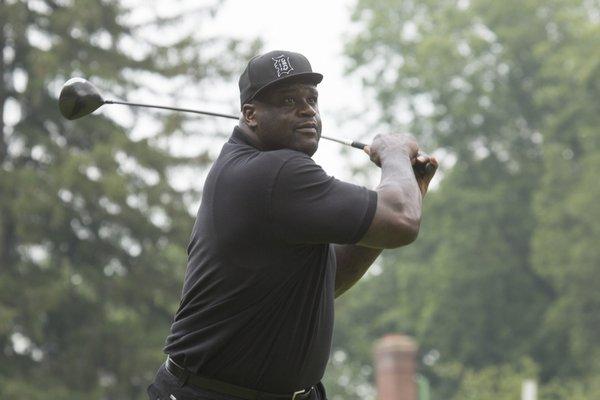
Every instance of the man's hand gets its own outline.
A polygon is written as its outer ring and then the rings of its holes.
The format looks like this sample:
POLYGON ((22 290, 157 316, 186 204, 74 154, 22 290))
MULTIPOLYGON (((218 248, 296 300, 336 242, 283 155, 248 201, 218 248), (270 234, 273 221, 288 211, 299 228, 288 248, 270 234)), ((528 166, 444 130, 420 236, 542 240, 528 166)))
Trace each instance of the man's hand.
POLYGON ((410 158, 420 191, 423 198, 428 190, 429 183, 435 174, 439 164, 436 158, 423 153, 419 153, 419 147, 414 137, 404 134, 398 134, 396 135, 378 135, 370 146, 366 146, 364 150, 375 164, 381 167, 382 160, 386 157, 396 157, 400 154, 404 153, 410 158))
POLYGON ((396 158, 405 154, 411 160, 417 157, 419 148, 417 143, 413 136, 405 134, 388 134, 386 135, 377 135, 371 145, 365 147, 364 150, 369 156, 372 162, 380 167, 386 158, 396 158))
POLYGON ((437 159, 433 156, 428 155, 423 153, 419 153, 415 158, 411 160, 419 188, 421 192, 423 198, 427 192, 429 184, 434 175, 437 170, 439 164, 437 159))

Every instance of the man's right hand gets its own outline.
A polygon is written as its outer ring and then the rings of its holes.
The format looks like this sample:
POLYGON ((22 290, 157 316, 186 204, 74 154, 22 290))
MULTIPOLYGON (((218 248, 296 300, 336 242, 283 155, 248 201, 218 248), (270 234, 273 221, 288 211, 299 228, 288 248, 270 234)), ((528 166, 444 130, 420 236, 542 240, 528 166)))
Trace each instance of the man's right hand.
POLYGON ((386 134, 384 135, 377 135, 370 146, 366 146, 364 150, 369 156, 372 162, 381 167, 382 164, 388 157, 395 158, 405 155, 412 161, 417 157, 419 148, 415 138, 407 134, 386 134))
POLYGON ((436 158, 419 152, 419 148, 415 138, 407 134, 388 134, 386 135, 377 135, 370 146, 366 146, 364 150, 370 157, 373 162, 380 167, 382 162, 386 157, 397 158, 403 154, 408 155, 414 170, 418 185, 422 196, 425 196, 430 182, 438 167, 438 162, 436 158))

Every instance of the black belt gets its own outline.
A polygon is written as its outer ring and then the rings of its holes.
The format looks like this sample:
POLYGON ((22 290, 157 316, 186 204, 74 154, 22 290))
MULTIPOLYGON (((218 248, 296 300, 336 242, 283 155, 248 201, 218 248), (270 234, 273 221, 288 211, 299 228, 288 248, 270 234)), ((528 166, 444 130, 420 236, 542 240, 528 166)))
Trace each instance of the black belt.
POLYGON ((251 389, 204 377, 195 374, 174 362, 169 356, 165 364, 167 370, 181 381, 182 385, 188 382, 197 387, 219 393, 227 394, 249 400, 309 400, 311 395, 315 389, 313 385, 308 389, 299 390, 291 394, 276 394, 258 391, 251 389))

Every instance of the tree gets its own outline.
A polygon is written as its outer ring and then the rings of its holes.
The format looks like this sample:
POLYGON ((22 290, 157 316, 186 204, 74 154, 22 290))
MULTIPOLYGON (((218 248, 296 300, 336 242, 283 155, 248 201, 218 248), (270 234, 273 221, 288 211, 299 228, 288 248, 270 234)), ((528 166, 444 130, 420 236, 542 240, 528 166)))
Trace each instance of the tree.
MULTIPOLYGON (((184 166, 200 169, 209 161, 206 151, 187 157, 175 156, 165 146, 173 134, 186 134, 185 120, 182 116, 154 117, 153 131, 136 140, 125 133, 132 128, 98 114, 75 122, 66 122, 57 111, 57 89, 69 76, 90 76, 99 87, 125 99, 152 78, 168 85, 174 93, 184 87, 202 89, 200 83, 230 75, 232 65, 241 65, 240 52, 256 50, 239 42, 213 39, 201 40, 185 27, 183 15, 131 23, 131 10, 118 1, 88 2, 26 1, 0 1, 0 116, 0 290, 0 398, 56 399, 93 398, 144 398, 145 387, 164 358, 161 349, 176 304, 185 267, 185 248, 193 220, 188 206, 198 200, 199 187, 184 191, 173 188, 171 176, 184 166), (214 56, 220 52, 228 58, 214 56)), ((215 4, 194 11, 193 18, 207 20, 216 10, 215 4)))
POLYGON ((592 181, 598 155, 597 107, 599 62, 592 48, 598 33, 598 3, 563 0, 518 2, 468 1, 383 1, 363 0, 358 2, 353 16, 361 30, 348 40, 346 51, 351 61, 351 72, 363 77, 365 87, 374 92, 389 131, 407 130, 415 134, 424 148, 442 147, 447 163, 440 186, 427 198, 419 240, 408 248, 386 253, 382 275, 362 283, 339 301, 334 346, 362 364, 370 363, 370 354, 361 350, 380 335, 382 327, 415 335, 424 355, 431 351, 441 354, 436 365, 422 365, 440 398, 458 398, 464 380, 474 372, 517 367, 525 355, 537 363, 543 383, 565 378, 586 381, 597 375, 598 323, 592 310, 598 310, 597 284, 599 279, 597 245, 600 236, 592 221, 598 212, 596 187, 592 181), (364 321, 360 345, 346 333, 357 321, 364 321))
POLYGON ((595 171, 600 167, 600 142, 598 98, 600 94, 600 55, 594 50, 600 30, 600 25, 593 15, 598 12, 598 2, 593 2, 586 7, 564 10, 558 14, 561 29, 556 31, 557 39, 538 49, 546 61, 539 76, 544 88, 537 93, 536 103, 545 110, 543 151, 544 157, 544 174, 534 200, 534 209, 538 223, 533 239, 533 265, 537 272, 552 283, 559 295, 548 311, 541 337, 549 344, 553 344, 557 350, 553 355, 557 365, 543 370, 544 376, 557 374, 566 379, 586 375, 600 379, 600 339, 598 335, 600 328, 600 294, 597 288, 600 283, 600 250, 597 245, 600 239, 600 231, 596 222, 600 217, 600 189, 595 171))

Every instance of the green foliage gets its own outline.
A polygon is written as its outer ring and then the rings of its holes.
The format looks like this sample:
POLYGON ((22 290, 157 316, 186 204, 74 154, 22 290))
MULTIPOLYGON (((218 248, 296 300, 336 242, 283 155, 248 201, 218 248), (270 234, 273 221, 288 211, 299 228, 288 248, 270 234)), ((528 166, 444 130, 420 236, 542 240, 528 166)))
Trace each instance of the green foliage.
POLYGON ((327 391, 328 400, 361 400, 373 398, 375 392, 369 380, 372 373, 372 367, 367 365, 361 365, 360 362, 352 361, 345 352, 339 350, 332 353, 325 377, 323 381, 327 391))
MULTIPOLYGON (((98 114, 70 123, 58 115, 57 98, 59 86, 70 76, 90 77, 99 86, 122 98, 159 76, 173 94, 184 86, 201 88, 199 83, 231 75, 231 65, 239 65, 246 44, 223 40, 201 40, 180 27, 181 17, 152 19, 134 26, 129 23, 132 11, 118 1, 0 1, 0 116, 0 255, 0 398, 37 399, 105 399, 144 398, 146 386, 163 359, 161 349, 176 307, 186 263, 185 249, 193 221, 188 205, 198 200, 199 190, 175 191, 169 178, 185 165, 200 172, 208 158, 201 150, 195 158, 176 157, 162 145, 173 133, 185 130, 184 119, 153 120, 155 131, 135 140, 127 135, 128 128, 98 114), (221 47, 232 63, 219 62, 212 54, 221 47), (179 35, 160 36, 169 29, 179 35)), ((192 16, 197 19, 209 18, 214 6, 207 7, 204 13, 192 16)))
POLYGON ((561 295, 549 311, 543 333, 545 337, 559 336, 563 339, 562 346, 570 361, 562 366, 561 374, 578 376, 591 370, 600 373, 600 314, 600 292, 598 288, 600 281, 600 250, 597 244, 600 238, 600 229, 597 223, 600 219, 600 189, 596 172, 600 166, 600 117, 597 99, 600 92, 600 53, 590 50, 597 45, 597 39, 600 32, 599 24, 579 24, 570 20, 572 34, 566 37, 564 46, 545 49, 548 61, 541 73, 546 85, 537 98, 539 104, 548 111, 545 115, 544 172, 534 204, 539 227, 533 237, 533 265, 540 275, 544 275, 557 289, 561 295))
POLYGON ((490 0, 444 1, 359 0, 353 18, 361 29, 346 44, 346 52, 352 61, 350 71, 363 78, 364 85, 374 91, 389 131, 407 130, 415 134, 424 149, 442 148, 446 166, 440 186, 427 197, 419 240, 408 248, 385 253, 381 275, 368 277, 337 302, 335 349, 346 352, 355 372, 371 363, 370 344, 384 333, 400 331, 415 336, 421 347, 421 372, 431 381, 433 398, 518 398, 521 378, 539 378, 547 398, 569 398, 568 391, 585 399, 597 398, 593 384, 599 372, 600 290, 599 249, 600 194, 597 176, 600 153, 599 109, 600 55, 598 48, 600 4, 596 1, 540 0, 495 2, 490 0))
POLYGON ((455 398, 467 400, 511 400, 520 398, 521 390, 523 379, 535 375, 537 371, 534 364, 530 360, 525 360, 516 368, 511 365, 504 365, 484 368, 477 371, 469 371, 465 372, 455 398))
POLYGON ((596 375, 592 375, 588 379, 556 380, 542 387, 539 393, 539 398, 546 400, 586 400, 600 398, 600 376, 596 375))
MULTIPOLYGON (((545 293, 546 287, 527 267, 528 248, 526 243, 520 243, 520 238, 530 234, 532 224, 526 209, 520 211, 516 206, 529 196, 527 181, 502 170, 502 166, 491 158, 473 170, 457 166, 448 174, 426 211, 429 216, 422 229, 433 232, 422 239, 437 245, 431 255, 421 261, 420 279, 424 280, 425 291, 414 294, 424 300, 423 308, 412 312, 418 323, 415 331, 424 346, 437 349, 442 355, 471 367, 480 367, 493 363, 502 363, 519 359, 532 343, 515 339, 531 337, 539 322, 546 302, 551 293, 545 293)), ((395 263, 403 262, 396 258, 395 263)))

